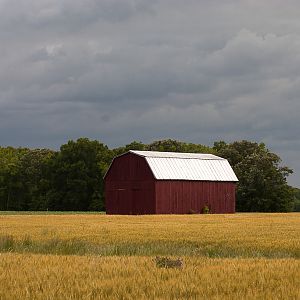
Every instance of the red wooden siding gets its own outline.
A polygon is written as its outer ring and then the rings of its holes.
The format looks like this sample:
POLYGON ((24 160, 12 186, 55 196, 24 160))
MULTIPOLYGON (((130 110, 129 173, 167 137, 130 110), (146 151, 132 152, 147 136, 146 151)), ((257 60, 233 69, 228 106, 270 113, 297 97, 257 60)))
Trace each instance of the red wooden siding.
POLYGON ((106 210, 107 214, 155 214, 155 205, 154 180, 153 175, 147 163, 144 158, 129 153, 116 158, 115 159, 105 178, 105 188, 106 210))
POLYGON ((200 213, 204 206, 208 206, 211 213, 235 213, 235 183, 229 182, 216 182, 194 181, 186 181, 162 180, 160 181, 156 181, 155 185, 156 199, 156 214, 166 214, 170 213, 177 214, 184 214, 194 211, 192 212, 200 213))

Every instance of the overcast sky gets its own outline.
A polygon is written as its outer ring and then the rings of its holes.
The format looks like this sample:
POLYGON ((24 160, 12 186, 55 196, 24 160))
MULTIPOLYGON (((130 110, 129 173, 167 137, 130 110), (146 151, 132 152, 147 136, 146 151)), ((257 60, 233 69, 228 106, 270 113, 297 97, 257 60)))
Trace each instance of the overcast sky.
POLYGON ((293 168, 295 172, 288 182, 300 187, 300 136, 300 2, 296 0, 249 1, 211 0, 15 0, 0 0, 0 145, 58 148, 63 143, 81 136, 100 140, 111 147, 120 146, 135 140, 147 143, 159 139, 170 138, 209 145, 218 140, 231 141, 245 139, 266 143, 267 147, 282 157, 284 164, 293 168))

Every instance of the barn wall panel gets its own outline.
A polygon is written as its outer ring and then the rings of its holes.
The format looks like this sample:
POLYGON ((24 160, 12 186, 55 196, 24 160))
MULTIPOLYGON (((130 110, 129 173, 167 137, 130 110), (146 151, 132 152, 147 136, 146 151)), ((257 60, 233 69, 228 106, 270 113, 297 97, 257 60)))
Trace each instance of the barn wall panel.
POLYGON ((133 181, 115 181, 113 182, 106 182, 105 188, 106 204, 106 210, 107 214, 154 214, 155 212, 154 189, 154 185, 153 181, 149 181, 141 182, 137 184, 133 181))
POLYGON ((160 181, 156 181, 155 185, 156 203, 156 213, 163 214, 173 213, 174 214, 184 214, 192 212, 199 213, 201 212, 204 206, 208 206, 211 213, 235 213, 235 183, 227 182, 213 182, 191 181, 180 181, 162 180, 160 181))

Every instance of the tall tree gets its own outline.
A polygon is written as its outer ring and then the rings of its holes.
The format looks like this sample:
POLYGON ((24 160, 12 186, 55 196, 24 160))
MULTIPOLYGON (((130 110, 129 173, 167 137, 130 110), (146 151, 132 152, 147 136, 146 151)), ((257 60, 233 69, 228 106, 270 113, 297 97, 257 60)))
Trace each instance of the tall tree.
POLYGON ((81 138, 76 141, 70 141, 66 144, 61 146, 60 152, 56 153, 50 165, 51 183, 51 188, 48 194, 49 204, 49 209, 54 210, 99 210, 104 208, 103 189, 103 175, 109 164, 111 159, 110 151, 107 146, 97 141, 91 141, 86 138, 81 138))
POLYGON ((263 143, 257 143, 243 140, 227 144, 223 141, 215 142, 214 147, 219 156, 228 159, 236 174, 239 180, 237 191, 237 211, 263 211, 267 212, 276 211, 291 211, 293 207, 294 195, 293 190, 287 185, 287 176, 293 172, 290 168, 280 165, 281 161, 279 156, 269 151, 263 143))
POLYGON ((53 150, 45 149, 32 149, 34 150, 29 150, 20 158, 19 165, 19 178, 22 183, 22 202, 26 204, 26 208, 29 210, 46 210, 48 206, 47 195, 49 188, 50 183, 49 181, 48 166, 55 152, 53 150))
POLYGON ((26 148, 0 147, 0 210, 27 210, 27 205, 22 196, 23 188, 23 184, 20 178, 19 170, 20 170, 20 158, 30 150, 26 148))

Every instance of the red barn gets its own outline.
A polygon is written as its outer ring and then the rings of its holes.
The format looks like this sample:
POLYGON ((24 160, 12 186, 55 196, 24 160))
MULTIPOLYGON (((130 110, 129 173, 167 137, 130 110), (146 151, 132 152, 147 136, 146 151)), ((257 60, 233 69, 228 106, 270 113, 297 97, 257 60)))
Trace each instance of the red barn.
POLYGON ((235 192, 237 177, 226 159, 210 154, 183 153, 167 152, 145 151, 130 151, 115 158, 112 163, 104 178, 105 182, 105 188, 106 210, 107 214, 176 214, 201 213, 204 207, 208 207, 211 213, 235 213, 235 192))

